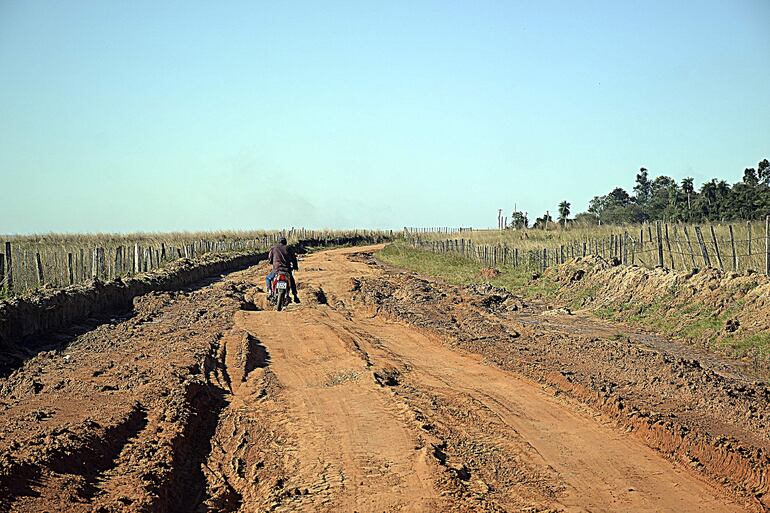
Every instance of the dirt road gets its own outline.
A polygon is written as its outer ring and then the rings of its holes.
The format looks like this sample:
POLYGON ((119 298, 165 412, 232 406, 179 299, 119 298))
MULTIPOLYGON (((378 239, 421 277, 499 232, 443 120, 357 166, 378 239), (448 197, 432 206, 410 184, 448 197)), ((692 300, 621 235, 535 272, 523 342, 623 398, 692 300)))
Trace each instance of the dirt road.
POLYGON ((378 272, 374 267, 346 257, 357 248, 318 253, 303 264, 309 270, 301 275, 306 288, 326 297, 326 304, 310 304, 284 312, 241 312, 236 323, 262 343, 270 354, 270 368, 281 385, 286 415, 280 424, 293 442, 285 464, 290 471, 286 488, 326 488, 320 493, 284 501, 279 510, 393 511, 402 508, 423 511, 444 511, 457 507, 491 507, 482 497, 492 492, 497 506, 513 510, 524 507, 563 509, 569 511, 741 511, 712 487, 676 467, 641 444, 596 421, 587 411, 554 397, 535 383, 485 364, 480 358, 449 348, 438 339, 411 326, 345 307, 352 277, 362 277, 378 272), (424 418, 439 415, 446 409, 455 410, 468 420, 452 429, 465 432, 471 457, 490 455, 497 463, 489 481, 470 473, 463 460, 449 461, 442 453, 443 440, 433 435, 424 418), (445 474, 469 483, 470 493, 458 493, 450 484, 434 485, 445 474), (388 379, 411 390, 405 394, 387 386, 388 379), (496 491, 502 484, 511 490, 508 498, 496 491), (440 405, 433 411, 423 411, 433 403, 440 405))
POLYGON ((261 309, 263 296, 254 292, 264 270, 254 268, 178 296, 161 295, 137 306, 137 314, 76 338, 67 349, 31 359, 1 385, 0 485, 6 496, 0 507, 12 511, 411 511, 745 511, 760 508, 728 492, 691 467, 673 462, 580 401, 451 343, 437 331, 414 326, 360 301, 361 283, 382 276, 383 269, 364 256, 375 248, 350 248, 314 253, 303 260, 299 278, 303 303, 278 312, 261 309))

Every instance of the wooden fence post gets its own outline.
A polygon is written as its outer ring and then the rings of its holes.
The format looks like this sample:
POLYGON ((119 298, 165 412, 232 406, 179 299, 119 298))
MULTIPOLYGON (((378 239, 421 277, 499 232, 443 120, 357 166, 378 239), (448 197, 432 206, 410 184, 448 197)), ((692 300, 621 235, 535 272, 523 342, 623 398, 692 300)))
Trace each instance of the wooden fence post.
POLYGON ((752 228, 751 221, 747 221, 747 256, 750 266, 753 261, 752 258, 752 228))
POLYGON ((4 280, 5 276, 5 255, 2 253, 0 253, 0 287, 4 288, 5 286, 4 280))
POLYGON ((543 248, 542 268, 542 271, 545 271, 547 266, 547 248, 543 248))
POLYGON ((683 269, 687 269, 687 264, 685 260, 683 250, 679 236, 678 227, 675 225, 673 228, 674 240, 679 254, 683 269))
POLYGON ((689 232, 686 225, 683 228, 686 240, 688 246, 693 268, 697 268, 697 265, 694 252, 689 234, 689 232))
POLYGON ((42 264, 41 257, 39 252, 35 252, 35 261, 37 274, 38 286, 42 286, 44 283, 44 276, 42 264))
POLYGON ((70 251, 67 256, 67 269, 69 285, 73 285, 75 281, 73 261, 73 255, 70 251))
POLYGON ((702 254, 704 262, 705 267, 710 267, 711 265, 709 255, 702 235, 702 231, 699 226, 695 226, 695 230, 697 238, 702 254))
POLYGON ((13 291, 13 261, 11 243, 9 242, 5 242, 5 254, 6 274, 5 272, 6 280, 6 289, 9 293, 13 291))
POLYGON ((134 254, 134 267, 133 271, 135 275, 141 272, 141 251, 139 243, 135 243, 134 254))
POLYGON ((668 225, 666 222, 665 227, 665 229, 664 233, 666 245, 670 258, 671 266, 671 270, 675 269, 675 264, 674 257, 671 246, 669 235, 668 225))
POLYGON ((724 271, 726 267, 722 263, 722 254, 719 250, 719 241, 717 241, 717 235, 714 229, 714 224, 708 226, 711 228, 711 240, 714 244, 714 252, 717 256, 717 263, 719 264, 719 268, 724 271))
POLYGON ((98 279, 98 249, 94 248, 91 253, 92 254, 91 265, 91 279, 98 279))
POLYGON ((658 257, 658 267, 664 267, 663 241, 662 240, 662 225, 661 221, 657 221, 656 224, 657 241, 658 257))
POLYGON ((770 277, 770 216, 766 216, 765 233, 765 244, 766 248, 765 255, 765 274, 770 277))
POLYGON ((623 242, 622 247, 623 245, 622 261, 623 265, 627 265, 628 263, 628 252, 629 236, 628 231, 624 231, 623 240, 623 242))
POLYGON ((734 232, 732 224, 729 224, 729 230, 730 240, 732 255, 732 264, 734 272, 738 272, 739 267, 738 256, 736 250, 734 232))

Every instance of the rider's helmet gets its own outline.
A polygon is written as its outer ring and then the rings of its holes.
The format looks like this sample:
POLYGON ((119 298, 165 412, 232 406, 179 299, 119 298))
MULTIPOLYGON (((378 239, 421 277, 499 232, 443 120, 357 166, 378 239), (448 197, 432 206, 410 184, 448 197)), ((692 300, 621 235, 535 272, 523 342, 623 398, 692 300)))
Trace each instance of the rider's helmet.
POLYGON ((279 241, 281 243, 279 244, 283 244, 286 245, 287 243, 287 239, 285 237, 281 237, 279 241))

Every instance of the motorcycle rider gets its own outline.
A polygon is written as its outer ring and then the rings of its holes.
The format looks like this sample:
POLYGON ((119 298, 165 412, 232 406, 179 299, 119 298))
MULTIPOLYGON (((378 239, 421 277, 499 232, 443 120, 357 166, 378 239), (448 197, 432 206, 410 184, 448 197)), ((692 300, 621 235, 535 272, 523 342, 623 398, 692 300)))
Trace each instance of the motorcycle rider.
POLYGON ((266 277, 266 284, 269 297, 272 297, 272 281, 275 277, 278 271, 283 271, 288 275, 292 294, 295 304, 300 302, 297 292, 296 283, 293 275, 292 270, 298 270, 298 263, 295 252, 287 245, 287 241, 285 237, 281 237, 278 244, 274 245, 270 250, 268 256, 268 261, 272 266, 272 270, 266 277))

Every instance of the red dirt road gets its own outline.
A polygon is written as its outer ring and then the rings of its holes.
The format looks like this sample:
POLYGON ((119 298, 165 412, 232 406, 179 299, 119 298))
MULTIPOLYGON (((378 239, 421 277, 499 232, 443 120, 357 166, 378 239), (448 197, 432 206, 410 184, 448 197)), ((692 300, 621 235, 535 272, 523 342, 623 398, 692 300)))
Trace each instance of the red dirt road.
POLYGON ((78 336, 63 350, 35 357, 1 382, 0 402, 0 511, 359 511, 547 511, 734 512, 760 509, 691 468, 671 461, 583 403, 475 353, 466 352, 438 333, 396 319, 360 300, 362 281, 383 278, 384 269, 365 257, 377 247, 327 250, 304 258, 298 277, 303 303, 281 312, 262 310, 264 295, 253 291, 262 281, 262 267, 228 275, 222 281, 181 294, 159 294, 138 303, 134 315, 78 336))
POLYGON ((743 511, 717 489, 675 466, 639 442, 598 421, 580 406, 554 397, 537 384, 487 364, 477 356, 447 347, 442 341, 411 326, 349 307, 350 277, 365 277, 379 270, 359 261, 350 261, 348 254, 362 251, 354 248, 323 252, 308 258, 303 265, 310 270, 300 275, 306 290, 323 291, 329 304, 309 304, 283 312, 241 312, 236 323, 262 343, 270 354, 270 369, 282 387, 281 400, 286 411, 279 425, 292 442, 282 462, 289 471, 285 487, 323 491, 282 502, 278 510, 383 511, 399 510, 444 511, 460 507, 471 509, 493 507, 484 503, 483 495, 500 485, 471 474, 460 476, 478 496, 454 496, 451 485, 441 486, 442 473, 465 474, 463 461, 443 461, 436 454, 443 442, 421 427, 420 414, 422 404, 392 387, 380 385, 372 376, 379 370, 396 369, 400 385, 428 395, 443 407, 467 411, 468 426, 459 426, 481 454, 486 450, 516 465, 494 469, 497 474, 516 474, 510 497, 495 497, 496 506, 511 510, 525 507, 571 511, 743 511))

